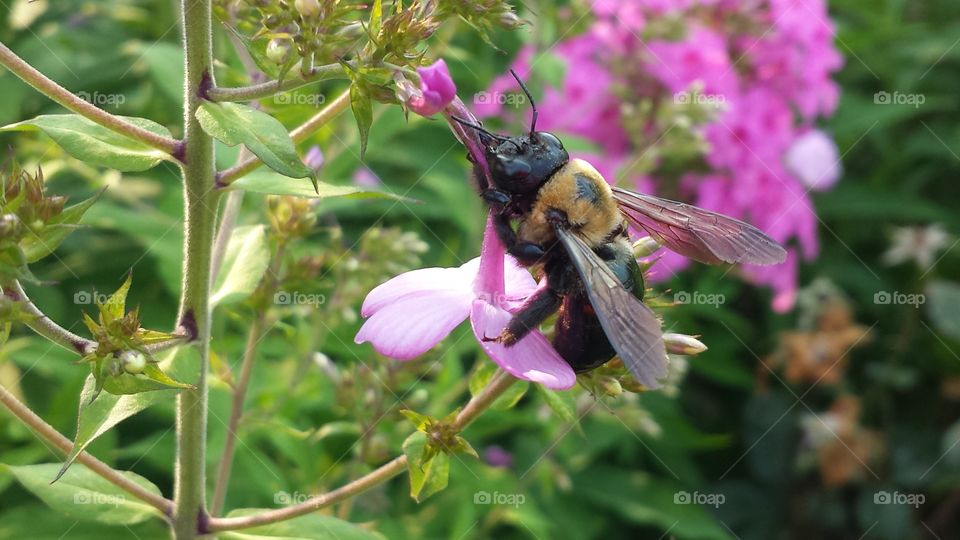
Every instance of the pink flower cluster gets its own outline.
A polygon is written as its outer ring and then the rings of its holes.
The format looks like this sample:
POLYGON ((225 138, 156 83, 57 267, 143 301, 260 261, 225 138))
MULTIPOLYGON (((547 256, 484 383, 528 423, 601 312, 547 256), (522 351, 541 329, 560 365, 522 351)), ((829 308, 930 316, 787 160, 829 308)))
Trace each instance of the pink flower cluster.
MULTIPOLYGON (((660 187, 656 168, 641 176, 631 172, 644 146, 654 143, 671 125, 628 126, 624 107, 650 101, 672 106, 698 88, 698 95, 720 104, 722 112, 698 128, 709 148, 696 169, 703 172, 685 174, 670 192, 700 206, 749 221, 789 247, 789 256, 784 266, 743 268, 750 280, 774 288, 774 309, 787 310, 794 304, 799 258, 810 260, 818 254, 817 219, 808 191, 830 188, 840 175, 838 152, 831 138, 814 127, 817 119, 833 114, 840 92, 831 75, 842 66, 842 58, 834 46, 834 30, 826 12, 825 0, 592 0, 593 22, 585 33, 561 42, 552 52, 568 65, 561 88, 547 88, 540 102, 540 128, 587 139, 597 145, 602 155, 577 155, 592 162, 612 182, 618 178, 633 183, 636 189, 655 193, 660 187), (669 25, 668 20, 683 20, 685 30, 680 38, 644 38, 669 25), (650 133, 650 140, 637 140, 636 133, 650 133)), ((512 67, 525 77, 540 58, 531 46, 521 51, 512 67)), ((687 263, 681 257, 670 255, 663 258, 657 277, 666 277, 687 263)), ((503 114, 503 100, 488 100, 474 109, 479 117, 503 114)), ((491 94, 516 91, 514 80, 507 74, 497 79, 489 90, 491 94)))

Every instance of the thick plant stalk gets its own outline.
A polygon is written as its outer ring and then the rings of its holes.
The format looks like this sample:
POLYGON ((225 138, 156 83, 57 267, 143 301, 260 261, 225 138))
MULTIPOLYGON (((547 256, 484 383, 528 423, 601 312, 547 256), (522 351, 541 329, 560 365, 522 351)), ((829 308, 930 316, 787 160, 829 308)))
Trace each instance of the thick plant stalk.
POLYGON ((181 143, 174 139, 148 131, 107 112, 87 102, 47 77, 24 61, 5 45, 0 42, 0 63, 25 82, 62 106, 102 126, 164 151, 173 156, 180 158, 181 143))
MULTIPOLYGON (((312 497, 302 503, 287 507, 247 516, 228 518, 212 518, 209 523, 209 532, 248 528, 280 522, 313 512, 358 495, 376 486, 386 482, 408 469, 406 455, 401 455, 369 473, 335 490, 312 497)), ((451 426, 458 431, 466 427, 495 402, 498 397, 518 380, 499 369, 489 384, 464 407, 451 426)))
POLYGON ((205 464, 207 413, 207 373, 209 361, 211 268, 218 193, 214 188, 215 167, 213 139, 203 131, 195 115, 207 89, 213 85, 211 32, 211 0, 182 0, 181 7, 185 49, 185 117, 184 122, 185 146, 183 171, 185 212, 185 240, 183 266, 183 285, 179 319, 181 328, 193 337, 199 353, 198 378, 194 389, 183 391, 177 398, 177 461, 174 492, 173 538, 192 539, 206 531, 205 488, 206 481, 205 464))

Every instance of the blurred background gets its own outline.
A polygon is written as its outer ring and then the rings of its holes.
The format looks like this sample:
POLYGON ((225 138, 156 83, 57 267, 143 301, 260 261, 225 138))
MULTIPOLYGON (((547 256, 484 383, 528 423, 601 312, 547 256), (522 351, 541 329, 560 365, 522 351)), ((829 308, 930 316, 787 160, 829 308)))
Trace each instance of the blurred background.
MULTIPOLYGON (((431 40, 428 58, 445 58, 463 100, 497 132, 520 132, 529 122, 529 105, 505 72, 515 67, 539 101, 540 127, 558 133, 574 155, 591 160, 612 183, 697 204, 750 221, 788 245, 791 256, 783 267, 730 269, 691 264, 666 252, 651 268, 654 290, 678 305, 661 312, 669 330, 698 336, 710 349, 695 358, 676 358, 666 391, 597 398, 581 388, 551 396, 527 385, 465 432, 482 459, 452 458, 449 487, 418 505, 402 477, 333 509, 338 516, 371 526, 389 538, 605 538, 758 539, 957 538, 960 532, 960 224, 957 212, 960 141, 956 91, 960 84, 960 6, 948 0, 899 1, 835 0, 678 0, 531 2, 516 7, 527 28, 482 35, 461 24, 443 26, 431 40)), ((413 362, 397 363, 353 343, 362 299, 373 286, 409 268, 459 265, 478 254, 485 213, 472 187, 464 154, 443 121, 404 116, 397 106, 379 106, 363 161, 354 120, 346 113, 299 150, 320 149, 320 177, 329 183, 371 185, 421 202, 333 200, 309 207, 317 224, 283 254, 282 290, 323 299, 306 305, 272 307, 276 320, 261 344, 244 416, 227 507, 275 507, 340 485, 394 456, 413 426, 397 411, 407 408, 442 416, 466 400, 470 375, 487 361, 463 325, 432 352, 413 362)), ((31 270, 48 284, 26 289, 52 319, 85 336, 81 318, 95 292, 113 292, 133 268, 129 305, 140 305, 143 327, 167 330, 178 305, 182 190, 172 165, 124 175, 75 161, 41 134, 3 133, 0 137, 28 170, 42 165, 49 192, 79 200, 108 187, 67 243, 31 270)), ((182 56, 174 1, 11 1, 3 6, 0 39, 45 74, 110 112, 153 119, 179 135, 182 56)), ((78 397, 88 371, 73 356, 18 327, 0 352, 0 382, 68 437, 75 434, 78 397)), ((174 446, 171 399, 159 403, 99 437, 88 450, 110 464, 135 471, 171 493, 174 446)), ((156 523, 115 529, 52 512, 0 469, 0 538, 166 537, 156 523)), ((240 303, 217 311, 210 428, 210 470, 219 460, 240 353, 256 309, 240 303)), ((0 462, 12 465, 60 461, 58 456, 5 413, 0 416, 0 462)), ((4 70, 0 75, 0 125, 61 111, 4 70)), ((346 86, 330 81, 262 102, 262 107, 292 128, 346 86)), ((220 83, 241 85, 246 77, 224 31, 217 32, 220 83)), ((244 198, 240 224, 268 223, 276 207, 255 193, 244 198)), ((218 148, 221 168, 236 161, 236 148, 218 148)))

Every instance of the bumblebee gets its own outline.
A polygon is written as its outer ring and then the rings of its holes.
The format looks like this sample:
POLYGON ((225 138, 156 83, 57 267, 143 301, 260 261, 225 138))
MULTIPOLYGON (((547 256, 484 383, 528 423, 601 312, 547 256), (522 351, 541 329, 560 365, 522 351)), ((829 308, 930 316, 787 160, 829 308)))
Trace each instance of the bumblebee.
POLYGON ((750 224, 687 204, 610 186, 596 169, 584 160, 570 158, 558 136, 536 130, 538 110, 525 84, 511 71, 531 104, 532 118, 529 133, 517 136, 498 135, 464 119, 454 119, 478 132, 484 155, 469 155, 482 196, 494 212, 496 231, 508 252, 526 267, 540 267, 547 283, 523 303, 499 336, 486 338, 510 347, 552 315, 558 313, 553 346, 577 373, 591 370, 618 356, 640 384, 656 389, 667 373, 667 358, 659 320, 643 301, 645 286, 628 234, 629 225, 644 231, 661 244, 677 253, 708 264, 743 263, 764 265, 782 263, 787 254, 781 245, 750 224))

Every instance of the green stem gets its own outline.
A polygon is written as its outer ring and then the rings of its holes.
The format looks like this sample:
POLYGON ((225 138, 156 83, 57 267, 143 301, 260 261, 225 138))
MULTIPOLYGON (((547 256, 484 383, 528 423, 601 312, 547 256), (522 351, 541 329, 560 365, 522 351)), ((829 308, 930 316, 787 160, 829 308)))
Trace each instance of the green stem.
POLYGON ((181 8, 185 50, 185 104, 184 108, 185 160, 183 167, 185 214, 185 240, 183 266, 183 280, 179 319, 181 327, 194 337, 199 353, 198 378, 194 389, 180 392, 177 404, 177 462, 174 491, 175 508, 174 512, 173 535, 175 539, 191 539, 206 531, 208 518, 204 506, 206 478, 205 467, 209 350, 211 313, 209 302, 212 278, 212 257, 217 211, 218 193, 214 188, 215 168, 213 139, 204 132, 195 116, 206 90, 213 84, 211 6, 210 0, 182 0, 181 8))
MULTIPOLYGON (((165 515, 169 515, 172 508, 172 503, 163 497, 147 490, 85 451, 78 455, 77 460, 98 475, 125 491, 155 508, 165 515)), ((35 434, 55 446, 67 456, 72 450, 74 445, 72 441, 48 424, 27 406, 21 402, 0 384, 0 403, 6 408, 35 434)))
MULTIPOLYGON (((209 532, 241 529, 281 522, 310 513, 355 496, 387 481, 407 470, 407 459, 405 455, 401 455, 369 473, 335 490, 312 497, 305 502, 284 508, 267 511, 259 514, 238 517, 212 518, 209 523, 209 532)), ((500 370, 486 387, 467 404, 453 422, 453 427, 458 431, 464 429, 484 411, 517 380, 505 372, 500 370)))
POLYGON ((348 78, 342 64, 330 64, 313 68, 308 75, 288 77, 282 80, 273 80, 248 86, 232 88, 224 87, 211 88, 208 94, 211 100, 220 102, 225 101, 252 101, 295 89, 309 84, 326 80, 348 78))
POLYGON ((148 131, 121 118, 104 111, 79 97, 47 77, 24 61, 5 45, 0 42, 0 63, 23 81, 62 106, 102 126, 130 137, 179 158, 181 143, 174 139, 148 131))

